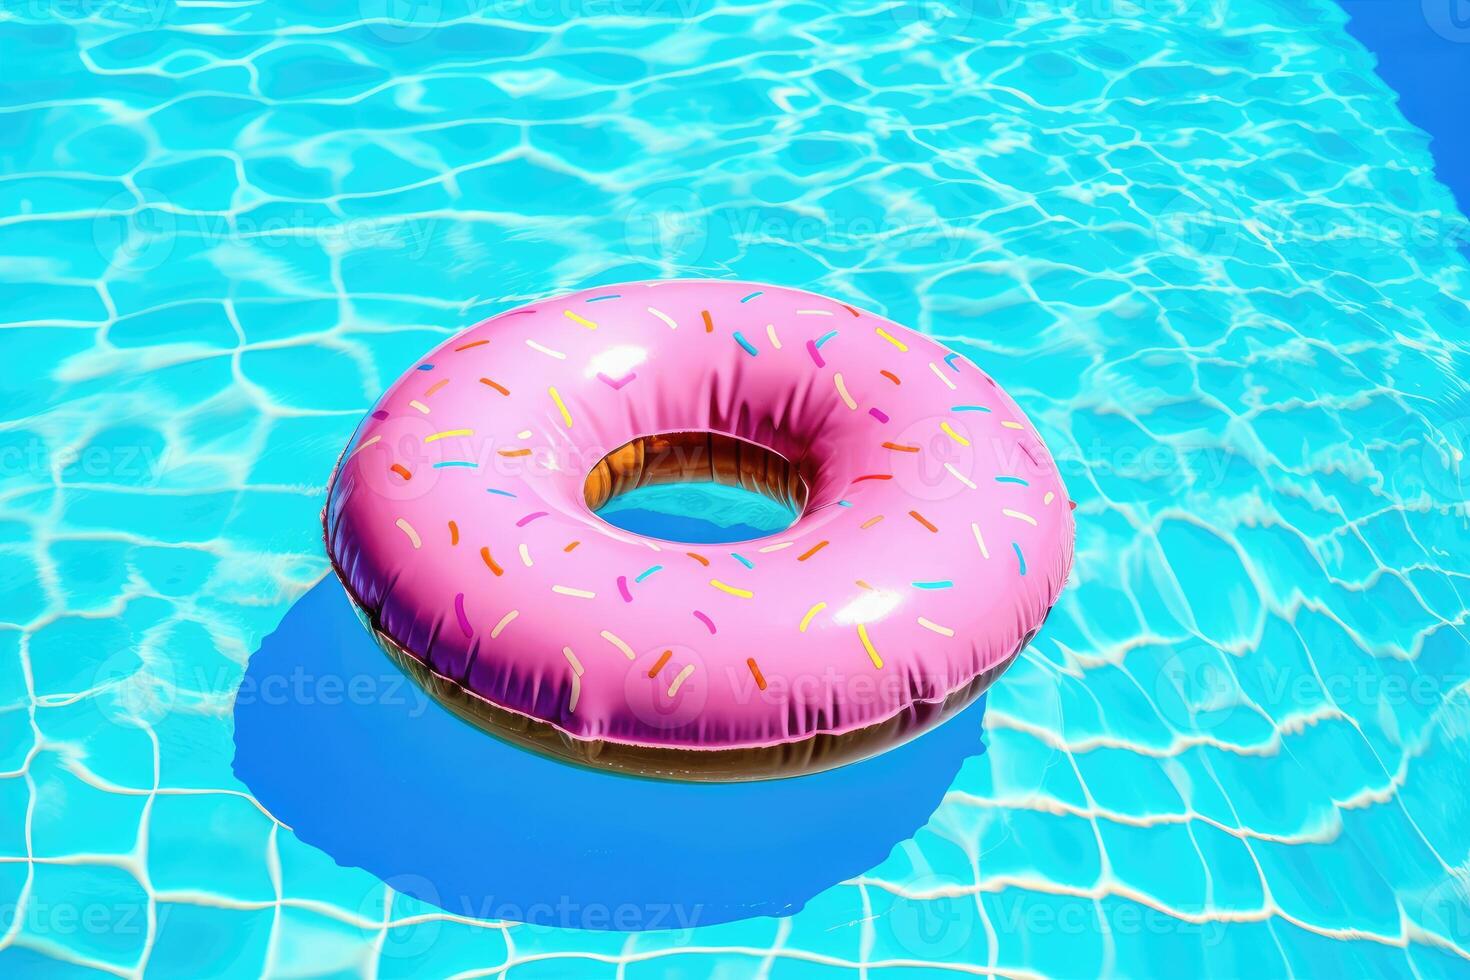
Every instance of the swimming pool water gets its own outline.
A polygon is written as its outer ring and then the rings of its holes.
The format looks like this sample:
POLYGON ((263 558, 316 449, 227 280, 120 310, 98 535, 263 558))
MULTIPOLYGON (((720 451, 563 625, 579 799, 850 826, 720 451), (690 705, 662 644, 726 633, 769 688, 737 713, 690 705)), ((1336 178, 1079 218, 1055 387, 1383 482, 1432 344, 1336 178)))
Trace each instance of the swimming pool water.
MULTIPOLYGON (((422 2, 0 2, 0 875, 0 975, 205 976, 816 977, 937 975, 1464 975, 1470 955, 1470 705, 1466 630, 1470 295, 1464 219, 1433 175, 1430 155, 1328 0, 975 0, 971 3, 433 0, 422 2), (372 399, 427 347, 492 312, 571 288, 660 276, 716 276, 810 287, 930 332, 982 365, 1021 402, 1056 456, 1078 507, 1077 566, 1047 628, 987 698, 983 752, 965 761, 929 822, 866 872, 834 884, 792 915, 630 933, 571 930, 443 910, 297 839, 233 775, 235 699, 253 651, 327 571, 318 517, 330 465, 372 399)), ((811 821, 862 822, 863 812, 812 812, 811 821)))

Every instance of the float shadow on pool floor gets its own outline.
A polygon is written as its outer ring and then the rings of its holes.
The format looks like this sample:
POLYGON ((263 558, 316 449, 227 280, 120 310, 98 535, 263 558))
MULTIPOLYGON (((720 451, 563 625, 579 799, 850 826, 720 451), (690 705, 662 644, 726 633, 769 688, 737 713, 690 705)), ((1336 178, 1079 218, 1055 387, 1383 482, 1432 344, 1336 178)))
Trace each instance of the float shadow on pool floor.
POLYGON ((984 698, 933 732, 872 759, 825 773, 754 784, 687 784, 638 779, 557 763, 490 737, 449 714, 397 671, 365 633, 336 580, 329 576, 298 601, 251 659, 236 704, 236 774, 271 813, 340 864, 365 868, 399 889, 456 914, 597 929, 673 928, 792 913, 825 888, 875 867, 927 821, 967 758, 980 755, 984 698))

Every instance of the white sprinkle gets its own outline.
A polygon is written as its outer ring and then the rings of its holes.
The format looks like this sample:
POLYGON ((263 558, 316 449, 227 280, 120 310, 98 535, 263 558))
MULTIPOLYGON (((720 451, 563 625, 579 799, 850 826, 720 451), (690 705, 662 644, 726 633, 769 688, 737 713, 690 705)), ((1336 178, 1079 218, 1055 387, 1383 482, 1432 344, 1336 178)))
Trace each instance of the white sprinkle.
POLYGON ((768 324, 766 328, 767 335, 771 342, 774 349, 780 350, 782 346, 777 335, 773 324, 768 324))
POLYGON ((980 529, 978 523, 972 522, 972 527, 973 533, 983 557, 988 560, 990 558, 990 554, 987 548, 980 529))
POLYGON ((970 489, 977 489, 977 485, 961 473, 952 463, 947 462, 943 465, 948 471, 970 489))
POLYGON ((518 610, 513 609, 504 616, 491 631, 490 635, 492 639, 497 638, 507 625, 519 615, 518 610))
POLYGON ((824 310, 796 310, 797 315, 810 315, 831 316, 834 314, 830 311, 824 310))
POLYGON ((563 653, 576 675, 581 676, 584 672, 583 666, 570 647, 563 647, 563 653))
POLYGON ((409 405, 424 414, 429 414, 430 410, 429 407, 420 401, 416 400, 411 400, 409 405))
POLYGON ((931 369, 940 380, 951 390, 956 390, 956 385, 941 370, 936 363, 930 361, 929 365, 931 369))
POLYGON ((647 307, 648 312, 654 315, 667 325, 671 329, 677 329, 677 323, 671 317, 657 309, 652 307, 647 307))
POLYGON ((564 595, 581 598, 590 599, 595 599, 596 595, 594 592, 557 585, 553 585, 551 591, 564 595))
POLYGON ((519 547, 519 554, 523 564, 527 567, 533 567, 533 562, 526 544, 522 543, 519 547))
POLYGON ((568 712, 575 712, 580 695, 581 685, 580 679, 583 672, 583 668, 570 647, 564 647, 563 652, 573 671, 571 688, 568 705, 568 712))
POLYGON ((381 436, 375 435, 358 446, 348 457, 349 460, 358 453, 371 446, 377 443, 381 440, 381 436))
POLYGON ((794 544, 794 541, 783 541, 757 549, 759 553, 769 553, 781 550, 794 544))
POLYGON ((609 631, 603 630, 600 635, 617 648, 630 660, 637 659, 634 651, 621 639, 609 631))
POLYGON ((917 621, 922 627, 945 636, 954 636, 954 630, 935 623, 923 617, 918 617, 917 621))
POLYGON ((695 664, 688 664, 680 671, 671 684, 668 690, 668 697, 673 698, 682 684, 695 670, 695 664))
POLYGON ((557 359, 566 359, 566 354, 551 349, 539 344, 533 340, 527 339, 526 344, 533 349, 537 351, 548 355, 557 359))
POLYGON ((421 548, 421 540, 419 535, 409 522, 406 519, 400 518, 396 522, 396 526, 404 532, 408 537, 415 549, 421 548))
POLYGON ((1010 509, 1003 509, 1002 513, 1006 516, 1023 521, 1033 526, 1037 526, 1037 522, 1034 517, 1024 513, 1010 509))
POLYGON ((1044 505, 1050 505, 1053 500, 1054 500, 1055 496, 1054 492, 1048 491, 1044 496, 1043 501, 1044 505))
POLYGON ((849 393, 846 387, 843 379, 841 373, 834 373, 834 380, 836 388, 843 401, 849 409, 856 410, 858 406, 849 393))
POLYGON ((518 438, 523 440, 531 438, 532 434, 532 430, 524 430, 516 434, 518 438))

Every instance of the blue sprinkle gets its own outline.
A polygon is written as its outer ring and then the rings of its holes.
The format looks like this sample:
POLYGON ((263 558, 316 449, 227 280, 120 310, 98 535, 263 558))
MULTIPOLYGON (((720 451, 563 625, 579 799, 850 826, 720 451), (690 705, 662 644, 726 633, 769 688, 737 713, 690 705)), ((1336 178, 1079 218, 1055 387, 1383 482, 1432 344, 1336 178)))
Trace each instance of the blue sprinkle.
POLYGON ((824 335, 815 342, 815 347, 820 348, 827 342, 838 335, 838 331, 834 330, 824 335))
POLYGON ((478 464, 471 461, 445 461, 433 464, 433 468, 437 469, 451 467, 455 467, 478 468, 478 464))
POLYGON ((848 507, 853 506, 852 502, 845 500, 840 500, 837 502, 839 506, 848 507))
POLYGON ((921 582, 916 581, 910 584, 914 587, 921 589, 945 589, 952 588, 953 584, 952 580, 937 580, 939 581, 921 582))
POLYGON ((590 298, 585 301, 591 303, 606 300, 618 299, 621 298, 620 294, 609 294, 590 298))
POLYGON ((758 290, 744 297, 740 301, 742 304, 763 294, 763 291, 758 290))
POLYGON ((429 371, 434 369, 434 365, 429 363, 425 363, 423 364, 417 365, 416 369, 420 371, 429 371))
POLYGON ((1005 483, 1016 484, 1025 487, 1029 487, 1029 482, 1022 478, 1011 476, 996 476, 995 481, 999 483, 1005 483))
POLYGON ((493 488, 487 488, 487 492, 493 494, 514 498, 517 495, 511 492, 493 488))
POLYGON ((636 583, 640 582, 657 572, 663 569, 664 566, 660 565, 654 565, 644 571, 634 578, 634 582, 636 583))
POLYGON ((731 553, 731 556, 740 562, 749 569, 753 569, 754 565, 752 562, 741 555, 737 553, 731 553))
POLYGON ((970 405, 957 405, 952 407, 951 411, 960 412, 969 411, 992 412, 990 408, 984 406, 970 405))
POLYGON ((739 331, 735 331, 733 336, 737 343, 748 353, 753 356, 757 356, 759 352, 739 331))
POLYGON ((959 369, 954 362, 959 356, 957 353, 952 352, 944 358, 945 363, 953 370, 958 373, 959 369))
POLYGON ((1026 575, 1026 562, 1021 549, 1018 543, 1012 541, 1012 546, 1018 559, 1019 565, 1019 573, 1022 577, 1026 575))

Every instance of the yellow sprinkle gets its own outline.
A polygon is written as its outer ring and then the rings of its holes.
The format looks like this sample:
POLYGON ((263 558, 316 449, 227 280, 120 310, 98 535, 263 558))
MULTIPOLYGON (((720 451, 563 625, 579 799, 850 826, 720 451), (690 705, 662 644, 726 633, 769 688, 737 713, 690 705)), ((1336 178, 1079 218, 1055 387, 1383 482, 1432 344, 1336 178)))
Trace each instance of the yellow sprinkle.
POLYGON ((947 420, 941 423, 941 429, 954 440, 959 444, 966 447, 970 446, 969 440, 959 435, 950 425, 947 420))
POLYGON ((1001 425, 1006 428, 1019 430, 1023 430, 1024 426, 1020 423, 1013 421, 1007 420, 1001 422, 1001 425))
POLYGON ((589 599, 595 599, 596 595, 594 592, 558 585, 552 585, 552 591, 559 594, 575 597, 589 599))
POLYGON ((956 390, 956 386, 941 370, 935 362, 930 362, 929 366, 936 376, 951 390, 956 390))
POLYGON ((1037 526, 1037 522, 1035 518, 1025 513, 1009 509, 1003 509, 1002 513, 1006 516, 1026 522, 1033 526, 1037 526))
POLYGON ((732 595, 739 597, 748 599, 753 597, 753 592, 748 590, 740 589, 730 586, 716 579, 711 579, 710 583, 713 587, 732 595))
POLYGON ((621 639, 609 631, 603 630, 600 635, 617 648, 630 660, 636 659, 635 652, 621 639))
POLYGON ((348 457, 349 459, 365 449, 377 443, 381 440, 381 436, 375 435, 358 446, 348 457))
POLYGON ((419 535, 409 522, 406 519, 400 518, 396 520, 396 526, 406 534, 415 549, 421 548, 421 540, 419 535))
POLYGON ((513 609, 506 614, 497 624, 492 630, 490 635, 492 639, 497 638, 507 625, 519 615, 518 610, 513 609))
POLYGON ((523 564, 527 567, 533 567, 533 562, 527 545, 523 543, 519 547, 519 554, 523 564))
POLYGON ((589 329, 597 329, 597 324, 585 318, 570 310, 564 310, 564 315, 573 321, 589 329))
POLYGON ((1044 505, 1050 505, 1055 497, 1055 493, 1049 491, 1044 495, 1043 502, 1044 505))
POLYGON ((876 331, 878 335, 895 346, 901 352, 907 352, 908 346, 901 341, 894 337, 881 327, 877 327, 876 331))
POLYGON ((835 386, 840 396, 849 409, 856 410, 858 406, 849 393, 846 387, 843 379, 841 373, 835 373, 834 378, 835 386))
POLYGON ((416 400, 411 400, 409 405, 424 414, 428 414, 430 411, 429 407, 420 401, 416 400))
POLYGON ((943 465, 948 471, 970 489, 977 489, 977 485, 961 473, 952 463, 947 462, 943 465))
POLYGON ((473 430, 467 429, 456 429, 438 432, 425 437, 424 442, 429 443, 437 441, 446 438, 464 436, 466 437, 474 435, 473 430))
POLYGON ((566 427, 570 429, 574 423, 568 410, 555 386, 550 386, 548 391, 559 410, 564 420, 566 427))
POLYGON ((678 689, 683 683, 695 670, 695 665, 689 664, 684 667, 675 678, 668 689, 668 697, 673 698, 676 694, 678 689))
POLYGON ((950 637, 954 636, 954 630, 935 623, 923 617, 918 617, 917 622, 923 627, 939 634, 950 637))
POLYGON ((767 324, 766 331, 768 336, 774 349, 780 350, 782 346, 776 333, 774 324, 767 324))
POLYGON ((859 624, 857 627, 858 634, 875 668, 881 669, 883 665, 882 659, 874 647, 868 635, 865 624, 859 624))
POLYGON ((567 354, 543 346, 533 340, 527 339, 526 344, 533 349, 558 359, 565 359, 567 354))
POLYGON ((806 632, 809 625, 814 616, 827 605, 825 602, 817 602, 808 610, 800 622, 799 629, 800 632, 806 632))

